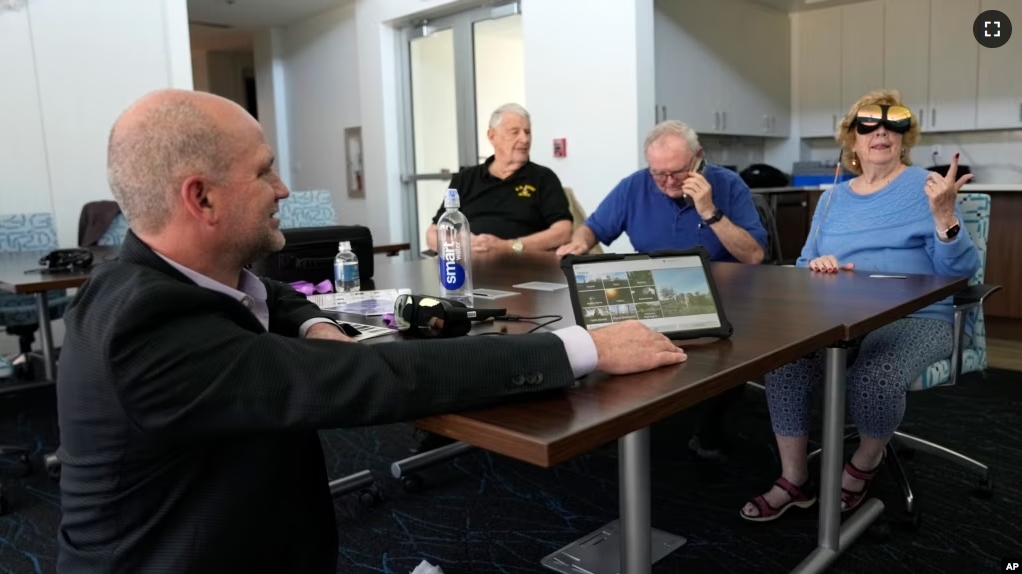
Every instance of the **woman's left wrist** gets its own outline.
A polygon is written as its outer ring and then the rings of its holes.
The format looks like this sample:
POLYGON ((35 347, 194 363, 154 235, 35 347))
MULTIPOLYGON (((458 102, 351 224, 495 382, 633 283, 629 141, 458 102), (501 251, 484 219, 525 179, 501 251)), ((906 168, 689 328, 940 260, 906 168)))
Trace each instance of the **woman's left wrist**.
POLYGON ((934 220, 939 231, 944 231, 959 222, 955 213, 951 212, 952 213, 935 215, 934 220))

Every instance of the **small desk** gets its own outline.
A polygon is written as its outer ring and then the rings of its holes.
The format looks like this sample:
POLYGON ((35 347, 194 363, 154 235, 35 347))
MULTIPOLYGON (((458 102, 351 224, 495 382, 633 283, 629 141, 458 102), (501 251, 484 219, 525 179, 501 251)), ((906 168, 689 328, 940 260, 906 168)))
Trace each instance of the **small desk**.
MULTIPOLYGON (((545 566, 563 572, 573 572, 571 555, 585 554, 588 540, 603 539, 607 548, 620 548, 620 568, 585 564, 587 571, 648 574, 654 561, 679 547, 684 539, 652 529, 649 481, 649 426, 693 405, 812 352, 827 348, 819 541, 817 549, 794 571, 821 572, 882 513, 883 503, 871 498, 841 527, 840 512, 840 485, 845 393, 845 343, 959 291, 967 285, 966 277, 911 276, 907 279, 871 279, 864 273, 814 274, 805 269, 714 262, 712 270, 735 334, 728 341, 701 341, 682 344, 689 358, 684 364, 629 376, 590 375, 574 388, 558 395, 476 411, 433 417, 417 421, 420 428, 542 467, 552 467, 617 438, 619 447, 620 520, 543 560, 545 566)), ((512 289, 512 285, 530 280, 565 282, 554 255, 532 254, 519 256, 502 256, 473 263, 473 286, 518 291, 522 294, 494 301, 476 299, 476 307, 506 307, 508 312, 529 316, 552 314, 564 317, 550 328, 574 325, 568 291, 542 292, 512 289)), ((438 279, 435 259, 378 268, 373 283, 382 288, 409 288, 423 293, 435 292, 438 279)), ((528 331, 529 324, 509 323, 509 332, 528 331)))
MULTIPOLYGON (((48 290, 76 288, 84 284, 90 270, 53 273, 43 272, 39 260, 49 251, 0 252, 0 292, 35 295, 37 312, 39 316, 39 328, 44 359, 45 379, 47 383, 54 383, 56 374, 56 363, 48 304, 48 290)), ((90 248, 94 255, 94 265, 115 258, 118 250, 110 247, 90 248)))

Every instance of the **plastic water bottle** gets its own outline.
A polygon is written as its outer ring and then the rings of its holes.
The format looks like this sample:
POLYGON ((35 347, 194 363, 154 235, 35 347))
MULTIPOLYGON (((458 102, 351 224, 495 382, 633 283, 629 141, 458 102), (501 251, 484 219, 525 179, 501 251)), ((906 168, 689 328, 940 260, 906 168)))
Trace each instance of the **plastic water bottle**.
POLYGON ((336 292, 348 292, 360 290, 360 283, 359 266, 357 256, 351 251, 350 241, 343 241, 339 243, 339 250, 334 262, 334 283, 336 292))
POLYGON ((445 195, 444 204, 446 211, 437 222, 437 247, 439 266, 440 296, 445 298, 460 301, 468 306, 472 306, 472 294, 473 290, 470 259, 471 247, 471 235, 469 223, 466 217, 460 210, 460 199, 456 189, 448 189, 445 195))

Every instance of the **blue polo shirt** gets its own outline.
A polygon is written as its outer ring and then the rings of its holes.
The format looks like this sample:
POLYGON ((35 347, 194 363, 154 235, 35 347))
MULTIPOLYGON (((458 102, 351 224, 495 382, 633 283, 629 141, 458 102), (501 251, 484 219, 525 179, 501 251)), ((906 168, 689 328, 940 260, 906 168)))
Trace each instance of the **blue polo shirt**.
MULTIPOLYGON (((695 209, 681 200, 673 200, 659 189, 647 169, 641 169, 623 179, 601 203, 585 222, 601 243, 608 245, 625 232, 637 253, 668 249, 687 249, 701 244, 709 253, 712 261, 738 261, 723 246, 712 229, 701 224, 702 220, 695 209)), ((751 196, 751 191, 738 174, 725 168, 707 163, 703 174, 712 188, 713 202, 734 224, 746 230, 765 249, 767 235, 751 196)))

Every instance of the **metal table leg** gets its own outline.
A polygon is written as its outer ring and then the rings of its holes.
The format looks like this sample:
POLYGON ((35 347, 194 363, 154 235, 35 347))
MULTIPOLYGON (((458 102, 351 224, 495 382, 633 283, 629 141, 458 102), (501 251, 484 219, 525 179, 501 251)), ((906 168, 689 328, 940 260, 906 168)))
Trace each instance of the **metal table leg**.
POLYGON ((41 342, 44 360, 44 372, 46 381, 55 381, 56 371, 56 362, 53 344, 49 310, 48 305, 48 295, 46 291, 41 291, 36 294, 36 302, 41 342))
POLYGON ((856 513, 841 526, 840 492, 842 469, 846 383, 845 373, 846 361, 846 348, 832 347, 826 350, 826 362, 824 387, 822 457, 821 463, 819 532, 817 548, 791 572, 802 574, 822 572, 867 529, 869 525, 879 517, 885 505, 877 499, 870 499, 864 502, 856 513))
POLYGON ((686 543, 686 538, 651 528, 650 475, 650 448, 649 427, 634 432, 619 439, 619 520, 614 521, 544 558, 541 563, 549 569, 566 574, 619 574, 623 572, 630 574, 649 574, 653 564, 686 543))

